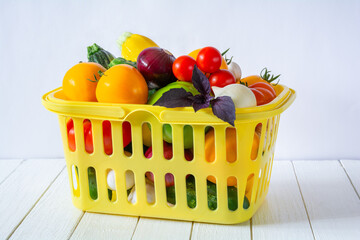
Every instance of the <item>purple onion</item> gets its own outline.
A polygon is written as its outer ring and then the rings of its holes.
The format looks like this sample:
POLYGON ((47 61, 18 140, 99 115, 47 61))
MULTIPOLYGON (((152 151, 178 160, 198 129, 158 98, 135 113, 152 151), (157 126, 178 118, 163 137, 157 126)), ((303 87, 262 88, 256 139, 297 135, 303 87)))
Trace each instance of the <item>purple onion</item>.
POLYGON ((174 82, 177 80, 173 73, 172 68, 173 62, 175 61, 175 57, 168 51, 158 47, 151 47, 143 50, 139 55, 137 59, 137 67, 140 72, 144 77, 148 85, 148 89, 158 89, 163 87, 172 82, 174 82))

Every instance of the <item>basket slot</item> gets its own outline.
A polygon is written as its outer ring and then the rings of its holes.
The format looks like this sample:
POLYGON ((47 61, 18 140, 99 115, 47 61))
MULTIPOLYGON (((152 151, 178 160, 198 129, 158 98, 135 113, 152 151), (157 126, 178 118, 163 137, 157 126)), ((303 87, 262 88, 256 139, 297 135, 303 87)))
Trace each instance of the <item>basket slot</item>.
POLYGON ((106 172, 107 187, 108 193, 108 198, 110 202, 115 202, 117 198, 116 178, 116 175, 114 170, 112 169, 107 169, 106 172))
POLYGON ((87 173, 88 181, 89 191, 89 195, 92 200, 96 200, 98 197, 98 189, 96 175, 96 171, 93 167, 89 167, 88 170, 88 175, 87 173))
MULTIPOLYGON (((71 152, 75 152, 76 148, 75 139, 74 124, 72 119, 70 118, 66 121, 66 118, 63 119, 67 122, 65 122, 66 130, 66 135, 67 137, 65 138, 66 144, 64 144, 64 146, 66 145, 69 149, 71 152)), ((60 124, 61 126, 63 125, 62 121, 60 124)), ((59 116, 59 120, 61 121, 61 118, 59 116)))
POLYGON ((145 183, 146 187, 146 199, 147 203, 151 205, 155 204, 156 200, 155 191, 155 187, 153 183, 149 183, 146 179, 146 175, 148 175, 148 174, 153 176, 153 181, 156 182, 158 177, 158 174, 156 177, 151 171, 150 173, 149 171, 145 173, 144 178, 145 183))
MULTIPOLYGON (((208 180, 207 183, 207 204, 209 209, 213 211, 214 210, 216 210, 218 206, 218 202, 217 191, 218 186, 216 183, 212 183, 214 182, 208 180)), ((215 177, 213 176, 208 176, 207 179, 215 179, 215 177)), ((224 196, 223 194, 222 196, 224 196)))
POLYGON ((102 136, 103 141, 103 145, 104 151, 106 155, 112 155, 113 153, 112 133, 112 125, 110 121, 106 120, 102 122, 102 132, 103 138, 102 136))
MULTIPOLYGON (((226 189, 227 187, 227 195, 220 195, 223 194, 223 193, 219 191, 219 196, 227 196, 226 201, 227 199, 227 207, 230 211, 234 211, 238 209, 239 201, 237 189, 237 187, 233 186, 225 186, 226 189)), ((228 183, 230 181, 236 181, 235 185, 237 186, 237 179, 233 176, 232 176, 227 179, 228 183)), ((221 203, 219 203, 219 204, 221 208, 221 203)))
POLYGON ((76 197, 80 197, 80 189, 79 178, 78 167, 75 165, 71 165, 71 168, 69 165, 68 170, 69 174, 70 172, 72 173, 68 175, 70 176, 71 174, 71 179, 72 179, 71 183, 71 187, 73 195, 76 197))
POLYGON ((151 124, 148 122, 143 122, 142 125, 142 133, 143 153, 145 154, 146 151, 148 147, 152 146, 152 141, 151 124))
POLYGON ((226 138, 225 131, 226 127, 222 126, 216 126, 214 127, 215 141, 215 157, 214 164, 218 163, 219 164, 224 164, 222 160, 226 159, 226 147, 224 147, 224 143, 226 143, 226 138))
MULTIPOLYGON (((165 180, 159 184, 161 186, 156 185, 157 190, 157 194, 158 200, 164 200, 163 198, 160 198, 160 196, 165 196, 166 193, 166 200, 165 198, 166 203, 171 207, 172 207, 177 204, 176 203, 175 183, 175 179, 173 174, 170 173, 166 173, 164 177, 165 178, 159 178, 159 180, 161 179, 165 180), (166 190, 165 193, 163 192, 160 193, 159 189, 164 190, 166 190)), ((161 201, 162 202, 159 201, 159 204, 161 205, 164 203, 161 201)))
MULTIPOLYGON (((227 162, 232 163, 236 162, 237 160, 237 132, 236 128, 231 127, 227 127, 226 130, 225 135, 226 133, 226 147, 225 158, 227 162)), ((223 142, 222 146, 224 144, 223 142)), ((223 146, 222 148, 224 148, 223 146)), ((222 158, 224 158, 223 156, 222 158)))
MULTIPOLYGON (((188 207, 192 209, 197 207, 199 203, 200 199, 199 190, 199 184, 198 186, 199 181, 191 174, 186 177, 186 192, 184 196, 186 196, 186 198, 185 202, 186 202, 188 207)), ((176 187, 180 189, 181 189, 180 185, 176 187)), ((180 195, 182 194, 180 190, 178 195, 180 195)), ((180 199, 179 198, 179 202, 177 198, 177 202, 180 203, 180 199)), ((205 193, 204 195, 206 198, 206 192, 203 193, 205 193)))

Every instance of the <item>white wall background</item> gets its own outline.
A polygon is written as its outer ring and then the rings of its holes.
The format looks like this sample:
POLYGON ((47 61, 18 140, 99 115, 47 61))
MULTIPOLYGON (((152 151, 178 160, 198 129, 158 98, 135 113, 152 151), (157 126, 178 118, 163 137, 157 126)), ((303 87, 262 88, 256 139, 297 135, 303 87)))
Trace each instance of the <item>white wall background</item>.
POLYGON ((276 159, 332 159, 347 158, 360 159, 359 143, 360 129, 360 1, 236 1, 224 0, 220 3, 212 1, 77 1, 0 1, 0 64, 1 68, 0 89, 0 158, 57 157, 63 157, 62 144, 56 115, 45 110, 41 103, 41 95, 61 85, 63 76, 69 68, 80 60, 86 61, 86 47, 95 42, 117 55, 120 54, 115 41, 125 30, 149 36, 161 46, 169 50, 176 56, 182 55, 200 47, 211 45, 223 50, 230 48, 235 61, 239 63, 245 76, 258 73, 265 66, 274 72, 282 74, 281 82, 297 91, 297 98, 294 104, 282 115, 276 148, 276 159))

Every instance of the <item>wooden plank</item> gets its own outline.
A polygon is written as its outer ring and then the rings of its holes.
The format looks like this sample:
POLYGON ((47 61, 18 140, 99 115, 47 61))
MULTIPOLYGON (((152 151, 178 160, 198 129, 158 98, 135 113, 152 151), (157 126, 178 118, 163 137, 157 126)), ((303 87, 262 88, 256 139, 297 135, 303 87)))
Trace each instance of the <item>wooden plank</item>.
POLYGON ((18 159, 1 159, 0 162, 0 185, 4 180, 4 179, 10 175, 16 168, 20 164, 22 160, 18 159))
POLYGON ((62 159, 36 159, 32 160, 26 160, 8 177, 5 180, 0 186, 0 194, 1 198, 0 211, 0 239, 6 239, 19 224, 46 190, 55 178, 65 166, 65 161, 62 159))
POLYGON ((69 183, 67 172, 65 168, 44 195, 24 220, 11 237, 11 239, 68 239, 72 233, 83 214, 81 210, 76 209, 72 204, 69 183))
POLYGON ((101 214, 89 213, 85 213, 79 224, 73 234, 71 238, 72 240, 79 239, 105 239, 109 240, 114 239, 120 240, 122 239, 126 240, 131 239, 137 223, 139 217, 128 217, 122 216, 101 214))
POLYGON ((258 211, 252 218, 253 239, 274 239, 278 240, 285 239, 314 239, 303 201, 294 172, 292 164, 290 161, 274 161, 271 180, 269 191, 265 201, 258 211))
POLYGON ((192 222, 177 221, 157 219, 145 218, 140 217, 137 227, 133 236, 133 240, 152 239, 160 240, 163 239, 168 239, 177 240, 184 239, 189 240, 191 232, 192 222))
POLYGON ((194 223, 191 239, 194 240, 220 240, 239 239, 250 240, 251 236, 250 221, 248 221, 243 223, 231 225, 207 224, 209 223, 194 223))
POLYGON ((324 239, 328 240, 335 239, 360 239, 360 201, 345 172, 338 161, 294 161, 295 170, 311 223, 315 238, 318 240, 324 239))
POLYGON ((346 172, 350 179, 353 186, 356 190, 359 198, 360 198, 360 160, 341 160, 341 162, 346 172))

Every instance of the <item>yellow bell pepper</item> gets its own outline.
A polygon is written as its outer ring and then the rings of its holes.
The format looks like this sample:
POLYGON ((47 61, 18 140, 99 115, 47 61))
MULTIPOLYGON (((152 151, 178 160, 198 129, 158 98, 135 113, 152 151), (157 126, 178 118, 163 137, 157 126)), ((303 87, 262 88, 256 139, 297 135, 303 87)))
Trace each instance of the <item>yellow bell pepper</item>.
MULTIPOLYGON (((234 128, 227 128, 226 131, 226 161, 231 162, 229 163, 235 162, 237 157, 236 154, 237 154, 236 131, 234 128)), ((207 162, 211 162, 215 161, 215 140, 214 131, 212 128, 205 136, 205 158, 207 162)), ((251 153, 251 159, 255 160, 258 152, 259 144, 259 140, 260 140, 258 135, 255 131, 254 135, 251 153)), ((236 186, 236 179, 235 177, 231 177, 227 179, 227 185, 230 186, 236 186)), ((216 181, 215 177, 209 175, 208 180, 214 183, 216 183, 216 181)))
POLYGON ((148 38, 144 36, 137 34, 133 34, 129 32, 126 32, 121 35, 117 41, 117 43, 121 51, 121 54, 124 59, 136 62, 138 56, 141 52, 143 50, 150 47, 159 47, 155 42, 148 38))

